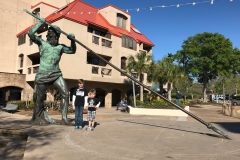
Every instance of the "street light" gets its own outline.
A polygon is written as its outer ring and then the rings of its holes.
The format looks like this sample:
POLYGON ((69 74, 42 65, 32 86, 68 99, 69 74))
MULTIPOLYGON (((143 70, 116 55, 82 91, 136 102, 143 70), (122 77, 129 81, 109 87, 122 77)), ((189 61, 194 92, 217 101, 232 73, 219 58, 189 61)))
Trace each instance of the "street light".
POLYGON ((224 87, 225 79, 223 78, 222 82, 223 80, 223 104, 225 104, 225 94, 224 87))
MULTIPOLYGON (((133 90, 133 94, 134 106, 136 109, 136 102, 135 89, 135 84, 133 80, 132 79, 133 90)), ((135 79, 137 76, 137 71, 136 73, 134 69, 131 69, 131 76, 135 79)))

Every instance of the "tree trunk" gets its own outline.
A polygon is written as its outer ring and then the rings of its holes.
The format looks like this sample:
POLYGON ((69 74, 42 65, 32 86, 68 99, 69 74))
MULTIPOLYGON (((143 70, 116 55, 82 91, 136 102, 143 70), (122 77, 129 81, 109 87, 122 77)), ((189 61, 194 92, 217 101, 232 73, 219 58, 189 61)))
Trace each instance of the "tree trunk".
POLYGON ((171 94, 172 88, 171 85, 172 87, 171 83, 168 83, 168 98, 171 102, 171 94))
POLYGON ((160 94, 163 95, 163 84, 160 80, 159 83, 160 94))
POLYGON ((206 102, 206 93, 207 83, 206 76, 204 76, 203 79, 203 102, 206 102))
MULTIPOLYGON (((140 85, 140 101, 144 102, 143 101, 143 90, 144 90, 143 86, 140 85)), ((143 74, 140 74, 140 81, 143 85, 144 75, 143 74)))

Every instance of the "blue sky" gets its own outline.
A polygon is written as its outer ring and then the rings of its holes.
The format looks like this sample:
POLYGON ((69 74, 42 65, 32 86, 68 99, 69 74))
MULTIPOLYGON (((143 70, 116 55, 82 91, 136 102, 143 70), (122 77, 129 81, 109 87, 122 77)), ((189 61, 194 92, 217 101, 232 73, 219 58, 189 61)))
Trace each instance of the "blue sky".
POLYGON ((199 33, 208 32, 217 33, 221 34, 230 39, 233 43, 233 47, 240 48, 240 0, 233 0, 231 3, 230 0, 214 0, 214 4, 210 4, 211 0, 82 0, 85 2, 98 8, 101 8, 109 4, 111 4, 126 11, 127 9, 131 16, 131 21, 137 28, 140 31, 154 43, 153 52, 154 60, 160 60, 169 53, 176 53, 176 51, 181 49, 182 42, 190 36, 193 36, 199 33), (164 8, 160 7, 154 8, 154 6, 167 6, 181 4, 186 4, 191 3, 190 5, 180 5, 180 7, 166 7, 164 8), (150 11, 149 7, 153 7, 151 11, 150 11), (197 4, 192 5, 193 1, 197 4), (207 2, 205 3, 197 3, 199 2, 207 2), (138 7, 140 11, 136 11, 138 7))

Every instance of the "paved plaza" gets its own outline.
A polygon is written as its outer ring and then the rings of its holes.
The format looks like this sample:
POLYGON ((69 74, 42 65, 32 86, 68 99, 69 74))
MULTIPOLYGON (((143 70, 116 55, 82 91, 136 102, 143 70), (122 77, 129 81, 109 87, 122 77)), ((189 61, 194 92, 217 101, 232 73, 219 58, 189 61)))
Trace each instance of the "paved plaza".
MULTIPOLYGON (((240 159, 240 115, 238 112, 236 117, 224 116, 221 112, 221 107, 209 106, 202 106, 202 108, 190 108, 190 112, 207 122, 211 122, 216 127, 220 129, 232 138, 232 140, 224 139, 201 123, 190 117, 186 118, 176 117, 146 116, 133 116, 123 112, 117 111, 113 108, 109 109, 105 108, 100 108, 97 112, 97 122, 101 124, 96 126, 95 131, 87 131, 85 126, 83 130, 74 130, 72 126, 51 125, 45 126, 29 126, 28 122, 31 117, 16 114, 11 114, 1 111, 0 114, 1 119, 0 128, 2 135, 13 135, 11 136, 17 135, 24 139, 24 135, 28 135, 25 144, 26 146, 24 156, 21 149, 17 150, 12 147, 5 147, 2 151, 6 154, 1 155, 6 159, 18 159, 22 156, 24 160, 36 160, 40 159, 55 160, 73 160, 77 159, 92 160, 112 160, 116 159, 129 160, 171 160, 191 160, 195 159, 200 160, 234 160, 240 159)), ((16 145, 15 141, 20 145, 17 138, 12 138, 12 146, 16 145)), ((61 115, 55 115, 54 118, 60 121, 61 115)), ((67 116, 73 121, 74 115, 67 116)), ((86 114, 83 118, 86 119, 86 114)), ((24 146, 24 141, 21 145, 24 146)))

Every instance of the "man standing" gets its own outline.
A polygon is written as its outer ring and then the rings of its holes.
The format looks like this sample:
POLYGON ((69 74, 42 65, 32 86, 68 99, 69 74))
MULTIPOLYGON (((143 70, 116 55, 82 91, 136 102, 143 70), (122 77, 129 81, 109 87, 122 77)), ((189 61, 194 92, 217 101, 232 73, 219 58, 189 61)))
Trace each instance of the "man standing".
POLYGON ((44 99, 46 90, 48 85, 53 85, 57 88, 61 95, 61 101, 60 105, 61 109, 62 117, 60 124, 65 124, 65 125, 69 124, 67 117, 68 108, 69 104, 69 98, 68 89, 65 81, 62 76, 62 73, 59 67, 60 60, 63 53, 72 54, 76 53, 76 45, 74 39, 75 37, 72 33, 67 36, 70 41, 71 39, 71 46, 69 47, 63 44, 58 43, 60 36, 60 28, 56 26, 48 28, 47 36, 47 42, 35 35, 35 34, 40 27, 45 23, 45 19, 41 17, 41 19, 37 25, 33 27, 28 31, 28 35, 33 42, 39 46, 40 58, 40 65, 37 73, 35 78, 34 89, 34 94, 33 98, 34 102, 34 106, 33 115, 30 123, 34 125, 39 125, 51 123, 55 123, 55 120, 50 117, 45 110, 44 105, 44 99))
POLYGON ((179 91, 177 91, 176 98, 177 105, 178 104, 180 104, 181 95, 180 95, 179 91))

